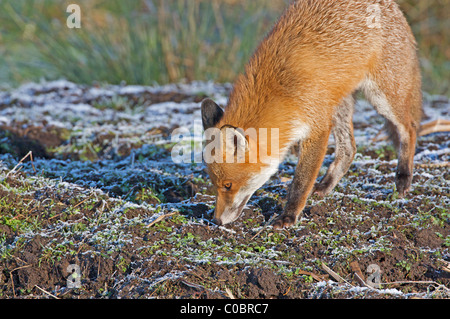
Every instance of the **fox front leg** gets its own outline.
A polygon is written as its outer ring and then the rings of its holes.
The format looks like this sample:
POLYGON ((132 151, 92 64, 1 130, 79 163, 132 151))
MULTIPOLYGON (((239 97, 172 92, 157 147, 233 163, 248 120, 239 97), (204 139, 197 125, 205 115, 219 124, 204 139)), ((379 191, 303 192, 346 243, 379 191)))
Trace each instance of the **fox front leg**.
POLYGON ((283 214, 281 215, 274 221, 273 226, 276 230, 295 225, 301 212, 305 208, 306 201, 313 188, 321 166, 326 153, 330 131, 329 129, 325 131, 312 133, 310 137, 304 140, 300 144, 300 154, 294 177, 289 190, 287 202, 283 214))

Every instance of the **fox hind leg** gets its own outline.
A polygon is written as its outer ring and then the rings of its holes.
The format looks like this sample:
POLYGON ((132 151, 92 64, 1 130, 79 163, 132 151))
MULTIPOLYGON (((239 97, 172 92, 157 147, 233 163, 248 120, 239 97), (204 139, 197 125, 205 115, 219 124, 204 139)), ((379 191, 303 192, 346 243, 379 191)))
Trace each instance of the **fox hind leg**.
MULTIPOLYGON (((386 128, 397 150, 398 156, 398 162, 395 180, 396 187, 400 197, 404 196, 411 186, 413 175, 413 164, 417 134, 417 128, 420 124, 420 116, 416 114, 416 109, 421 109, 421 103, 420 92, 410 92, 410 94, 405 94, 406 97, 393 94, 387 88, 383 90, 383 88, 372 80, 367 80, 363 87, 366 96, 370 103, 374 106, 378 113, 384 117, 386 121, 386 128)), ((417 91, 412 88, 411 90, 417 91)))

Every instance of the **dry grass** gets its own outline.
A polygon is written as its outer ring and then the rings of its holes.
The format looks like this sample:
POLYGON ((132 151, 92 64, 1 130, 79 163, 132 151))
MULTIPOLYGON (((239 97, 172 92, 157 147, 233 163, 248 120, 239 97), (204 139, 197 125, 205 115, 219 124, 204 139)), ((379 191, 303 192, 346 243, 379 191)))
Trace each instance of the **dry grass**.
MULTIPOLYGON (((12 2, 8 1, 0 3, 0 18, 2 22, 0 37, 0 82, 14 84, 41 78, 53 79, 63 77, 79 83, 99 82, 145 84, 176 82, 182 80, 213 80, 219 82, 232 82, 241 70, 256 46, 289 1, 281 0, 240 1, 234 0, 142 0, 131 2, 116 1, 82 0, 78 1, 82 9, 82 28, 78 30, 65 28, 65 22, 68 14, 64 11, 70 1, 40 0, 27 1, 21 0, 12 2)), ((424 90, 431 93, 449 94, 450 51, 449 38, 445 33, 450 27, 445 15, 450 0, 431 1, 409 0, 398 0, 411 24, 417 39, 421 58, 424 80, 424 90)))

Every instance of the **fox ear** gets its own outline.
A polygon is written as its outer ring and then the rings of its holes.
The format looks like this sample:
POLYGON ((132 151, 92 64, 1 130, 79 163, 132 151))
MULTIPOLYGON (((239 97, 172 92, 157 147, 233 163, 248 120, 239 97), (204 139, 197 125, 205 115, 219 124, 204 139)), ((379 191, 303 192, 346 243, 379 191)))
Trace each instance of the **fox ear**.
POLYGON ((221 107, 216 104, 213 100, 209 99, 204 99, 201 105, 201 107, 202 121, 204 130, 207 130, 209 128, 213 127, 220 121, 222 117, 224 112, 221 107))
POLYGON ((240 156, 245 156, 245 152, 249 151, 249 144, 242 129, 233 127, 234 126, 226 125, 221 128, 222 138, 222 142, 228 155, 229 154, 240 156))

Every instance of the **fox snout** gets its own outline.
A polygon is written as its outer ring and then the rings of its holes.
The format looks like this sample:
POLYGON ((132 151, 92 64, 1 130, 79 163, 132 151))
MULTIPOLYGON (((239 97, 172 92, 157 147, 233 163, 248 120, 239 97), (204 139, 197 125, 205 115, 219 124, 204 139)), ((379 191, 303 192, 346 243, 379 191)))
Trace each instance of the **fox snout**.
POLYGON ((242 213, 244 208, 248 201, 251 195, 248 195, 243 198, 236 198, 231 202, 226 201, 225 199, 220 196, 217 197, 216 203, 216 207, 214 213, 213 222, 218 225, 223 225, 228 224, 234 221, 240 217, 242 213))

